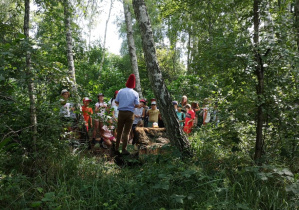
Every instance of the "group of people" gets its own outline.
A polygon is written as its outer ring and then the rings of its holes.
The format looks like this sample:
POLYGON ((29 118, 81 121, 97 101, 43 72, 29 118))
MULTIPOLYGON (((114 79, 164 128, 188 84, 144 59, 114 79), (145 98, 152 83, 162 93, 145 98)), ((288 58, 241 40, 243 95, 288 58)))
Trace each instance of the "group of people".
MULTIPOLYGON (((134 90, 136 81, 134 74, 131 74, 126 83, 126 88, 115 91, 113 98, 110 99, 108 103, 105 102, 103 93, 98 94, 98 101, 95 105, 94 111, 89 105, 92 100, 87 97, 83 97, 83 104, 80 108, 81 114, 82 112, 87 132, 91 126, 92 128, 92 143, 96 145, 98 143, 105 148, 109 147, 115 144, 115 150, 118 151, 121 140, 122 142, 122 154, 129 154, 127 148, 128 140, 133 139, 132 145, 136 143, 133 138, 136 127, 165 127, 155 99, 150 99, 150 107, 148 107, 146 99, 139 99, 139 94, 134 90), (98 131, 100 134, 101 138, 96 138, 98 131)), ((186 96, 183 96, 181 102, 174 101, 172 102, 180 124, 186 134, 190 133, 194 127, 200 127, 210 122, 211 118, 208 105, 208 99, 205 100, 203 108, 199 108, 198 102, 194 102, 190 105, 186 96)), ((66 128, 70 131, 72 130, 72 125, 76 122, 75 105, 69 101, 70 92, 65 89, 61 91, 61 107, 60 112, 66 128)))

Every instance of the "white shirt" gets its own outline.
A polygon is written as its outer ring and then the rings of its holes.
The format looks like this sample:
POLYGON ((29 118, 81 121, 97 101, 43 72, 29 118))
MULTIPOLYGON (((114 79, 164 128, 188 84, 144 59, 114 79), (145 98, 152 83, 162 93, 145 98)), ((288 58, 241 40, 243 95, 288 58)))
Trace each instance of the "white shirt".
POLYGON ((100 103, 101 102, 97 102, 95 105, 96 108, 99 108, 99 112, 97 114, 98 116, 102 116, 105 115, 107 104, 106 102, 100 103))

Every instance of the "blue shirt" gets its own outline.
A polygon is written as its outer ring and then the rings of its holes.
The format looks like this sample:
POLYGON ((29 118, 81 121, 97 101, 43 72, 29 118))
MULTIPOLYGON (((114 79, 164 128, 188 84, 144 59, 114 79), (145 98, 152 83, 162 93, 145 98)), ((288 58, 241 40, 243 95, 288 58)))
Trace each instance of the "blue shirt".
POLYGON ((139 94, 131 88, 124 88, 120 90, 117 95, 115 101, 119 103, 118 110, 121 111, 129 111, 134 112, 135 106, 139 104, 139 94))

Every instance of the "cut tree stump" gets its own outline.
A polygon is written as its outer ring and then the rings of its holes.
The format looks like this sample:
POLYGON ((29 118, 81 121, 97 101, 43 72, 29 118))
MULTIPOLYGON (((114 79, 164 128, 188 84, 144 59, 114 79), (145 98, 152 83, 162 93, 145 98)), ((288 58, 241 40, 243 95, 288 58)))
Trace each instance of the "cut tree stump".
POLYGON ((164 152, 160 149, 165 145, 166 145, 170 143, 170 141, 167 136, 165 128, 154 128, 136 127, 135 137, 134 137, 137 143, 139 149, 139 153, 140 155, 145 154, 159 154, 164 152))

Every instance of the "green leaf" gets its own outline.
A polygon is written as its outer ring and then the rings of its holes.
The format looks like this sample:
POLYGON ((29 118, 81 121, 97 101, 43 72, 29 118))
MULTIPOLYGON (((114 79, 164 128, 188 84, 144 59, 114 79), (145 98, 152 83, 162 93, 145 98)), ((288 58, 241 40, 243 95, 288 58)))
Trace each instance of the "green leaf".
POLYGON ((42 200, 42 201, 46 202, 50 201, 54 201, 55 195, 55 193, 53 192, 49 192, 48 193, 47 192, 42 200))
POLYGON ((36 208, 40 207, 42 203, 41 201, 36 201, 31 203, 31 207, 36 208))
POLYGON ((184 203, 183 199, 187 196, 181 195, 179 195, 175 194, 170 197, 175 200, 175 202, 183 204, 184 203))
POLYGON ((20 33, 18 34, 18 38, 23 39, 27 38, 26 37, 24 34, 20 33))

